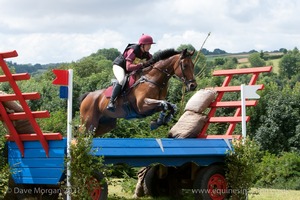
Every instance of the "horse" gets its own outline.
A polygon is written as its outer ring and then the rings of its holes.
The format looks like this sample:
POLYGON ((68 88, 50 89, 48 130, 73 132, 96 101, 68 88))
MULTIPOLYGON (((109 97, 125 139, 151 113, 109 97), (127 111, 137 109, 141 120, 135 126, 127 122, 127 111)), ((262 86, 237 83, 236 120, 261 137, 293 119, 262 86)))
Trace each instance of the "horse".
POLYGON ((161 125, 168 123, 174 115, 176 111, 176 105, 166 101, 169 79, 174 76, 182 81, 186 87, 186 91, 194 91, 197 86, 194 73, 194 65, 191 58, 194 53, 185 49, 182 51, 177 51, 173 49, 167 49, 154 54, 152 58, 145 63, 143 68, 134 72, 130 75, 130 79, 135 81, 132 85, 127 87, 117 99, 115 104, 116 108, 114 112, 112 112, 106 109, 109 102, 109 95, 107 95, 108 89, 101 89, 81 95, 80 100, 80 114, 81 122, 80 129, 84 128, 85 131, 92 131, 95 133, 95 137, 105 134, 116 127, 117 118, 133 119, 134 118, 143 118, 151 115, 157 112, 161 112, 157 121, 152 123, 152 129, 155 129, 161 125))

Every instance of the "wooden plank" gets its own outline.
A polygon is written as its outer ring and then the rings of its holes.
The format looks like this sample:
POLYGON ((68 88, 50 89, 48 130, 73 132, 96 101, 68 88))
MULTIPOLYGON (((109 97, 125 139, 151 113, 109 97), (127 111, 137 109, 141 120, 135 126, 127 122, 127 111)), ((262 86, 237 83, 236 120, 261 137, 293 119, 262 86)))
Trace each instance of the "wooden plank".
POLYGON ((53 168, 16 168, 14 172, 13 170, 12 176, 15 182, 17 183, 21 183, 26 184, 24 183, 31 184, 48 184, 55 185, 59 183, 62 179, 62 177, 65 177, 64 172, 65 171, 61 168, 51 169, 53 168))
MULTIPOLYGON (((159 144, 157 142, 155 138, 94 138, 92 144, 93 148, 107 148, 105 147, 114 148, 155 148, 159 148, 159 144)), ((210 140, 192 139, 186 138, 188 139, 176 139, 163 138, 161 141, 164 148, 178 148, 176 147, 183 148, 194 148, 201 147, 205 148, 205 147, 209 148, 218 147, 227 147, 227 145, 222 139, 220 140, 210 140)))
MULTIPOLYGON (((0 114, 2 117, 5 123, 6 128, 8 129, 10 134, 14 137, 15 142, 20 151, 21 151, 22 155, 24 155, 24 148, 23 143, 20 139, 18 134, 15 129, 13 122, 9 119, 8 114, 6 111, 5 107, 4 107, 3 103, 0 103, 0 114)), ((0 66, 1 64, 1 59, 0 61, 0 66)))
POLYGON ((18 55, 17 51, 15 50, 8 52, 1 52, 0 55, 2 58, 8 58, 17 57, 18 55))
MULTIPOLYGON (((19 137, 21 141, 34 141, 39 140, 37 134, 19 134, 19 137)), ((45 136, 46 140, 62 140, 63 138, 63 136, 59 133, 44 133, 44 138, 45 136)), ((5 136, 8 141, 14 141, 14 140, 13 136, 9 135, 7 135, 5 136)))
MULTIPOLYGON (((237 123, 242 121, 242 117, 212 117, 207 120, 211 123, 227 123, 225 122, 229 123, 234 122, 232 123, 237 123)), ((247 122, 251 119, 250 118, 249 116, 246 116, 246 120, 247 122)))
POLYGON ((230 139, 228 140, 235 139, 240 139, 243 137, 240 135, 228 135, 224 134, 226 135, 201 135, 197 138, 214 139, 230 139))
MULTIPOLYGON (((25 148, 24 153, 25 154, 27 158, 32 158, 45 157, 46 155, 46 153, 44 149, 29 149, 25 148)), ((49 157, 64 157, 65 155, 65 150, 64 148, 56 149, 51 148, 50 150, 49 148, 49 157)), ((8 157, 12 157, 10 158, 17 157, 22 157, 21 152, 17 149, 9 149, 9 153, 8 157)))
POLYGON ((263 67, 249 68, 235 69, 219 70, 217 70, 213 72, 213 76, 217 76, 232 75, 249 74, 253 73, 270 72, 272 70, 272 66, 267 66, 263 67))
MULTIPOLYGON (((16 81, 25 80, 29 80, 30 78, 30 74, 26 73, 20 73, 18 74, 12 74, 12 78, 16 81)), ((5 75, 0 75, 0 82, 5 82, 9 81, 8 77, 5 75)))
POLYGON ((30 177, 13 177, 16 184, 39 184, 54 185, 58 185, 61 180, 62 182, 62 177, 65 177, 63 176, 61 177, 50 178, 46 178, 30 177))
POLYGON ((14 176, 15 177, 19 176, 20 177, 30 177, 47 178, 52 178, 61 177, 61 176, 63 172, 62 168, 30 168, 27 167, 23 168, 14 168, 12 169, 12 173, 14 176))
MULTIPOLYGON (((214 102, 210 104, 210 107, 241 107, 241 101, 226 101, 222 102, 214 102)), ((247 100, 246 102, 245 100, 245 105, 248 106, 256 106, 258 102, 257 100, 247 100)))
MULTIPOLYGON (((209 88, 212 89, 218 92, 239 92, 241 91, 241 87, 239 86, 228 86, 224 87, 219 87, 209 88)), ((264 87, 264 85, 263 84, 259 84, 259 86, 258 90, 262 90, 264 87)))
MULTIPOLYGON (((34 92, 32 93, 22 93, 23 96, 25 100, 31 100, 38 99, 40 98, 40 94, 38 92, 34 92)), ((18 97, 14 94, 6 94, 4 95, 0 95, 0 101, 11 101, 18 100, 18 97)))
POLYGON ((9 161, 11 167, 16 168, 23 168, 27 167, 34 168, 64 168, 64 157, 56 158, 51 158, 53 157, 47 158, 31 158, 23 157, 25 158, 15 157, 9 157, 8 159, 8 163, 9 161))
POLYGON ((164 147, 164 151, 158 147, 159 148, 110 148, 106 147, 108 148, 104 148, 92 149, 96 151, 92 155, 99 156, 109 157, 116 156, 120 156, 120 155, 124 157, 124 159, 127 157, 142 157, 149 156, 149 157, 153 156, 158 157, 163 156, 161 157, 169 156, 167 157, 186 156, 207 156, 218 155, 220 156, 225 154, 227 149, 228 148, 200 148, 202 147, 196 148, 168 148, 164 147))
MULTIPOLYGON (((18 112, 20 113, 14 113, 8 114, 8 115, 11 121, 12 120, 16 120, 27 119, 28 117, 27 113, 23 112, 18 112)), ((31 112, 34 118, 49 118, 50 116, 49 112, 47 111, 33 111, 31 112)), ((2 120, 2 117, 0 117, 0 120, 2 120)))
MULTIPOLYGON (((53 140, 48 141, 49 147, 50 148, 63 148, 67 147, 67 142, 66 138, 61 139, 63 140, 53 140)), ((41 149, 43 148, 40 142, 38 141, 27 141, 23 142, 25 148, 28 149, 41 149)), ((10 142, 9 140, 8 144, 8 148, 11 149, 18 149, 17 144, 16 146, 15 142, 10 142)))

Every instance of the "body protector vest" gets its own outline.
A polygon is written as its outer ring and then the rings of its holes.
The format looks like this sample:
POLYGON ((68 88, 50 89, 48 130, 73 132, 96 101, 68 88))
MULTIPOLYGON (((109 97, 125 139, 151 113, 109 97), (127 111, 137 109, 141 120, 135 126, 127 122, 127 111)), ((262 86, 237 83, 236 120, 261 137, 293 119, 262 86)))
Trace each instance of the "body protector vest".
MULTIPOLYGON (((136 44, 128 44, 123 53, 124 54, 119 55, 112 63, 121 66, 127 73, 126 66, 126 60, 124 56, 125 52, 130 49, 133 49, 133 51, 137 59, 138 58, 140 60, 149 60, 151 57, 149 53, 150 52, 142 52, 140 48, 140 45, 136 44)), ((136 64, 138 63, 133 62, 136 64)))

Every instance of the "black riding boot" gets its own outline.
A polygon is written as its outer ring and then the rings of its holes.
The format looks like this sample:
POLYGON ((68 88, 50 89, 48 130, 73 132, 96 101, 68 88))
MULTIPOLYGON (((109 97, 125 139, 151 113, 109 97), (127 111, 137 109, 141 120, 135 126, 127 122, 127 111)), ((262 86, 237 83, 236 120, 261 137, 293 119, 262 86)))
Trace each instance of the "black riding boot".
POLYGON ((116 99, 121 91, 122 85, 121 85, 117 83, 113 86, 113 88, 112 95, 110 99, 110 101, 107 107, 107 109, 113 112, 114 110, 115 112, 115 104, 114 106, 116 99))

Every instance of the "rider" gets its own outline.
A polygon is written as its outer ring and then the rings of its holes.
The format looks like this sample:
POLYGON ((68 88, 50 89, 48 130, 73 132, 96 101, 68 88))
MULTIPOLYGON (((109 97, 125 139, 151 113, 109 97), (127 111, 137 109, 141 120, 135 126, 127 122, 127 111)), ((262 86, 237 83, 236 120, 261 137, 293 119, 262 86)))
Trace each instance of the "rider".
POLYGON ((139 38, 138 44, 128 44, 128 45, 125 49, 122 55, 119 56, 114 60, 113 65, 113 72, 118 82, 114 84, 111 98, 109 103, 107 107, 108 110, 113 111, 115 110, 115 102, 117 98, 121 91, 121 89, 126 80, 125 79, 125 75, 131 71, 135 71, 143 67, 143 62, 145 62, 145 60, 149 60, 152 56, 149 52, 150 49, 152 44, 155 44, 152 37, 148 35, 144 34, 139 38))

